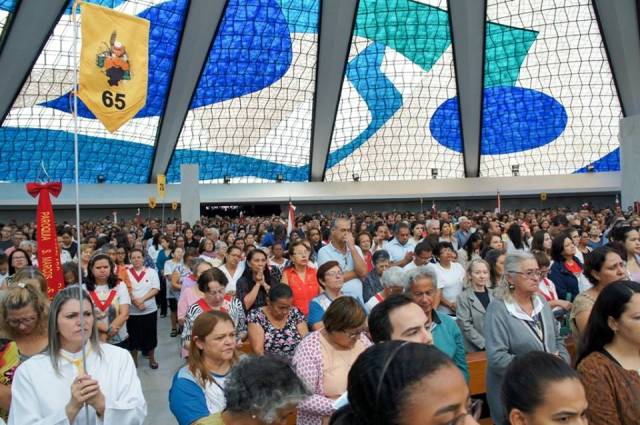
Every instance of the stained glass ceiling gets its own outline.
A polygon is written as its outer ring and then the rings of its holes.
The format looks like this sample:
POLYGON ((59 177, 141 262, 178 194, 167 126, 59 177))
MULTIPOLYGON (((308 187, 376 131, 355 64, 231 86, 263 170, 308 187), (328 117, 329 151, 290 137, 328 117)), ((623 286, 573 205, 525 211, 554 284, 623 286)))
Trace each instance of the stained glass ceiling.
MULTIPOLYGON (((578 173, 591 163, 600 171, 619 171, 618 126, 621 109, 590 0, 488 0, 487 8, 481 176, 511 176, 513 164, 519 165, 521 174, 537 175, 578 173)), ((308 181, 316 83, 320 0, 229 0, 198 82, 167 171, 169 182, 179 181, 180 164, 199 163, 201 182, 217 183, 228 177, 235 182, 308 181)), ((426 179, 435 169, 441 178, 464 177, 463 156, 449 15, 446 0, 360 0, 358 8, 325 172, 326 181, 350 181, 355 173, 363 181, 426 179)), ((149 81, 147 104, 133 120, 111 135, 82 104, 79 111, 81 182, 93 184, 100 175, 109 183, 146 183, 150 177, 159 125, 165 107, 188 4, 187 0, 92 0, 98 4, 150 20, 149 81)), ((21 182, 37 179, 43 163, 52 179, 73 180, 73 127, 70 113, 73 61, 71 54, 72 30, 69 7, 52 32, 0 128, 0 181, 21 182)), ((0 35, 18 1, 0 0, 0 35)))

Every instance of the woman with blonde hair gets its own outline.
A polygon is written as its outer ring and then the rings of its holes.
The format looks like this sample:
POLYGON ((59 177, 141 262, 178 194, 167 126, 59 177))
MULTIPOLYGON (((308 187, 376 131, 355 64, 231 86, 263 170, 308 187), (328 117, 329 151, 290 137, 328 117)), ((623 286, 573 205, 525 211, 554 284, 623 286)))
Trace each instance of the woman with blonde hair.
POLYGON ((237 363, 239 358, 236 349, 236 332, 234 322, 226 312, 212 310, 199 315, 194 322, 191 335, 187 365, 181 368, 174 377, 169 396, 170 409, 180 425, 199 424, 209 416, 224 411, 226 404, 224 390, 226 377, 233 366, 237 363))
POLYGON ((47 333, 48 303, 43 293, 32 284, 20 282, 10 284, 9 289, 5 290, 0 300, 0 417, 6 419, 11 399, 11 386, 13 375, 18 365, 34 355, 45 351, 48 343, 47 333))
POLYGON ((479 259, 472 259, 468 266, 464 282, 464 288, 462 292, 457 298, 457 319, 463 335, 466 352, 471 352, 482 351, 485 349, 484 326, 484 322, 486 310, 493 298, 492 290, 490 287, 490 270, 489 265, 485 260, 479 259))

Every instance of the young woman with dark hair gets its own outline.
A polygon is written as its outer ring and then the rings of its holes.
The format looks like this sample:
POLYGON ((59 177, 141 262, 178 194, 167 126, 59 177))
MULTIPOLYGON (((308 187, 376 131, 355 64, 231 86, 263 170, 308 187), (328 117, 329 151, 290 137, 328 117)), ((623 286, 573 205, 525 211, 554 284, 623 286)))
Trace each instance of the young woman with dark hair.
POLYGON ((246 266, 242 276, 238 281, 236 285, 237 297, 242 303, 246 313, 253 309, 262 307, 266 304, 267 296, 271 286, 280 283, 273 277, 269 267, 267 255, 264 251, 258 249, 254 249, 248 253, 246 261, 246 266))
POLYGON ((404 341, 387 341, 368 348, 357 360, 349 372, 347 389, 349 401, 348 405, 335 412, 330 421, 330 425, 371 425, 386 424, 409 425, 415 424, 428 425, 444 424, 477 425, 476 419, 481 411, 480 403, 471 403, 468 387, 462 375, 453 362, 435 347, 423 344, 404 341))
POLYGON ((635 281, 640 281, 640 263, 639 259, 640 253, 640 234, 637 230, 630 226, 619 226, 612 229, 609 235, 610 240, 620 243, 624 246, 626 257, 626 266, 631 279, 635 281))
POLYGON ((292 305, 293 301, 293 292, 287 284, 275 284, 269 292, 266 306, 252 310, 247 317, 249 341, 254 353, 261 355, 268 355, 277 356, 290 361, 299 343, 308 332, 308 328, 304 316, 299 309, 292 305))
POLYGON ((576 257, 576 247, 571 238, 568 234, 562 233, 554 238, 552 242, 551 255, 553 262, 550 268, 549 277, 555 284, 558 298, 572 301, 579 294, 579 281, 582 275, 583 270, 583 266, 576 257), (567 298, 569 293, 570 299, 567 298))
POLYGON ((601 291, 607 286, 613 282, 626 279, 627 275, 625 268, 624 262, 617 252, 609 246, 603 246, 592 251, 585 256, 584 274, 593 286, 589 289, 579 294, 574 301, 570 316, 572 332, 576 340, 584 330, 588 319, 594 304, 601 291))
POLYGON ((599 295, 593 307, 583 336, 577 361, 577 368, 586 390, 589 403, 588 416, 590 425, 636 425, 640 416, 640 345, 640 283, 629 281, 618 281, 607 286, 599 295))
POLYGON ((555 355, 543 352, 536 351, 518 356, 511 362, 506 372, 502 387, 502 397, 507 417, 506 425, 546 425, 556 423, 579 425, 587 425, 587 408, 588 404, 584 388, 577 373, 565 362, 555 355))
POLYGON ((508 253, 512 253, 517 250, 518 251, 528 252, 530 248, 528 243, 526 239, 523 234, 523 227, 516 223, 512 223, 507 230, 506 251, 508 253))
POLYGON ((107 254, 97 254, 90 259, 87 269, 86 288, 96 308, 95 317, 100 340, 127 349, 128 343, 127 321, 129 317, 131 302, 129 288, 115 275, 115 266, 107 254))

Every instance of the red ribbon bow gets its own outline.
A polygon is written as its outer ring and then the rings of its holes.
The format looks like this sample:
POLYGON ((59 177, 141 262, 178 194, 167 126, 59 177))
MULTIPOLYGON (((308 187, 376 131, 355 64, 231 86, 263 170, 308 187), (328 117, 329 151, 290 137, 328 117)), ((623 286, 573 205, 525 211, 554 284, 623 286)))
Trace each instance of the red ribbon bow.
POLYGON ((27 183, 26 187, 27 191, 32 197, 36 198, 41 192, 41 191, 45 190, 49 193, 55 197, 58 197, 62 189, 62 182, 51 182, 49 183, 40 184, 38 183, 27 183))
POLYGON ((56 227, 53 210, 50 198, 50 194, 57 198, 63 188, 61 182, 53 182, 44 184, 34 183, 27 183, 26 188, 28 193, 35 198, 39 197, 38 202, 36 215, 37 225, 37 249, 38 265, 45 277, 48 283, 48 297, 53 298, 58 291, 64 288, 64 279, 60 262, 60 254, 57 242, 56 227))

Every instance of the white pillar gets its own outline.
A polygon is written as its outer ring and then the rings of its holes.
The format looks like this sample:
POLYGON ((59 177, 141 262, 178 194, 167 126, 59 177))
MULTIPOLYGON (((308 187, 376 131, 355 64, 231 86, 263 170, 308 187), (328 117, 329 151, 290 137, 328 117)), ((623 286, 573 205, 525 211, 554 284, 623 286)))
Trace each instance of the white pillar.
POLYGON ((180 195, 181 193, 181 203, 180 208, 182 221, 187 222, 193 225, 196 221, 200 219, 200 203, 199 180, 199 164, 181 164, 180 168, 181 182, 180 195))
POLYGON ((620 145, 621 175, 621 205, 624 210, 633 205, 634 201, 640 201, 640 115, 634 115, 620 119, 620 133, 619 137, 620 145))

